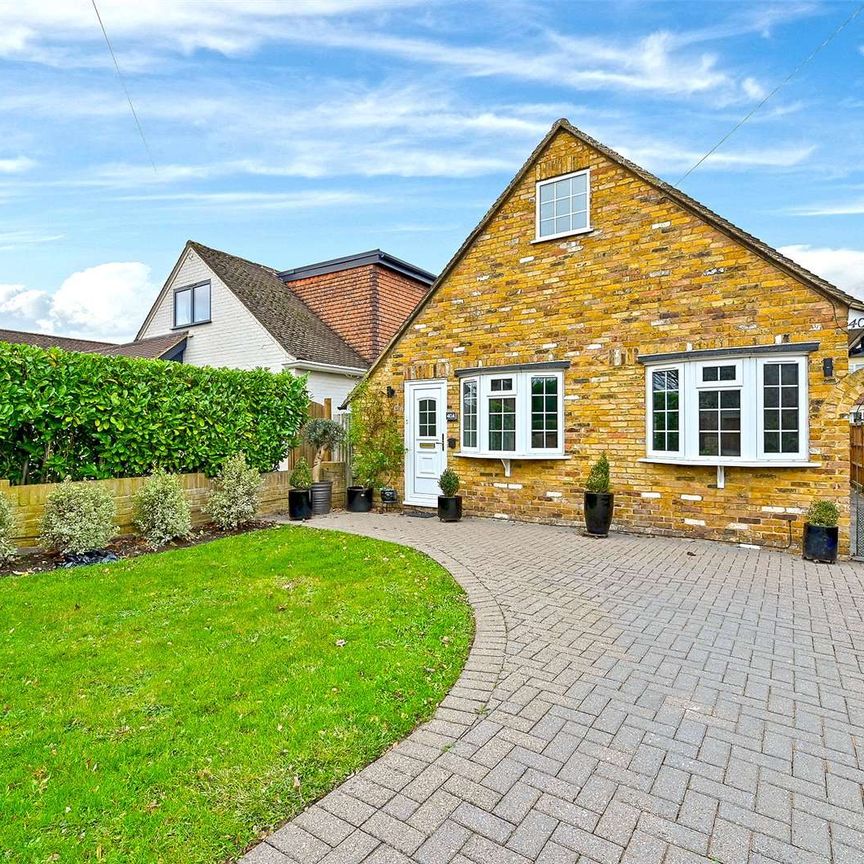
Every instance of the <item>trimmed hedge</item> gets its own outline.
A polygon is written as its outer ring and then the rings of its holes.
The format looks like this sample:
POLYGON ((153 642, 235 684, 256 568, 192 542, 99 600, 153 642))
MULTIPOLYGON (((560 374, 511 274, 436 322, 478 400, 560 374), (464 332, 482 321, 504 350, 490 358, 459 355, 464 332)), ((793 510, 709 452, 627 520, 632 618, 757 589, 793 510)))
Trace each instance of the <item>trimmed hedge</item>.
POLYGON ((0 343, 0 475, 14 484, 139 476, 159 467, 170 473, 202 472, 215 477, 229 455, 243 452, 249 464, 260 471, 272 471, 296 442, 296 435, 306 416, 308 401, 305 380, 286 371, 278 373, 197 367, 171 362, 68 352, 55 348, 43 349, 28 345, 0 343))

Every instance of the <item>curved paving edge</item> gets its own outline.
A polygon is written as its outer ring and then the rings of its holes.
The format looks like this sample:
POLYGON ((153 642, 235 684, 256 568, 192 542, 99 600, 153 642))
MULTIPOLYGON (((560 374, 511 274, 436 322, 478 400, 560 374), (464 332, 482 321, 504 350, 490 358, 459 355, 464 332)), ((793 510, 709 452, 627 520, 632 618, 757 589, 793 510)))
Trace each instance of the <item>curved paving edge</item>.
POLYGON ((503 668, 507 638, 505 618, 493 594, 473 571, 435 547, 405 538, 381 537, 375 530, 361 531, 352 526, 320 524, 306 526, 321 530, 333 530, 383 540, 420 551, 445 568, 465 591, 474 615, 475 637, 460 675, 431 718, 367 766, 361 769, 262 841, 239 860, 242 864, 361 864, 382 844, 375 834, 403 833, 411 828, 401 821, 397 795, 425 797, 449 779, 456 786, 469 782, 436 765, 458 741, 466 739, 485 715, 503 668))

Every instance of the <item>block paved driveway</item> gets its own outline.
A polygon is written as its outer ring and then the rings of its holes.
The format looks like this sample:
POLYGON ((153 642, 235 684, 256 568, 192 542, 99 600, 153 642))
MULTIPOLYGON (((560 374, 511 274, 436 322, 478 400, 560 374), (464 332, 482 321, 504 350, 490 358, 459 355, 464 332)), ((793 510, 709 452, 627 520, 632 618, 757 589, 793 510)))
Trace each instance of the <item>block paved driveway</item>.
POLYGON ((751 550, 713 543, 619 535, 603 540, 583 539, 575 529, 474 519, 455 524, 401 516, 334 514, 313 524, 388 539, 422 549, 451 571, 468 591, 477 619, 477 638, 461 678, 432 721, 254 848, 243 864, 346 864, 350 862, 448 864, 553 864, 689 864, 697 862, 736 864, 864 862, 864 565, 846 562, 833 566, 809 564, 792 554, 751 550))

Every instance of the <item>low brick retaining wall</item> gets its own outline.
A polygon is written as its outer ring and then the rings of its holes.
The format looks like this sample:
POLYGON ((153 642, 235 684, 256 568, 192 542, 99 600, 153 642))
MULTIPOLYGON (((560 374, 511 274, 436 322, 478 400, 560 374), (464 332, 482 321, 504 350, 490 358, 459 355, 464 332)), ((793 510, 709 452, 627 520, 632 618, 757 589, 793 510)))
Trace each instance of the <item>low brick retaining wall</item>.
MULTIPOLYGON (((16 530, 12 540, 20 549, 37 547, 46 498, 59 484, 40 484, 11 486, 7 480, 0 479, 0 494, 7 496, 12 505, 16 530)), ((118 535, 133 534, 132 515, 133 497, 145 481, 145 476, 82 482, 96 483, 108 489, 114 498, 117 510, 118 535)), ((261 504, 259 515, 265 517, 287 512, 287 507, 290 471, 278 471, 262 475, 261 504)), ((179 475, 186 495, 191 504, 193 525, 202 525, 209 520, 203 511, 212 483, 203 473, 179 475)), ((343 508, 345 501, 345 472, 343 463, 331 462, 322 465, 322 479, 333 480, 333 508, 343 508)))

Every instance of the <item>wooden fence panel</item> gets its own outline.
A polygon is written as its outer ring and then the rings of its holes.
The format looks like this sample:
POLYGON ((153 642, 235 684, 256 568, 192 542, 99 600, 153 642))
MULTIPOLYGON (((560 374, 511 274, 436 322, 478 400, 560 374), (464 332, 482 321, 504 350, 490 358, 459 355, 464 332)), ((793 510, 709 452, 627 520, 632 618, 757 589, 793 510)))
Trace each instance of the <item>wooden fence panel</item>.
POLYGON ((854 424, 850 424, 850 450, 851 472, 851 485, 855 488, 861 490, 864 486, 864 425, 854 424))

